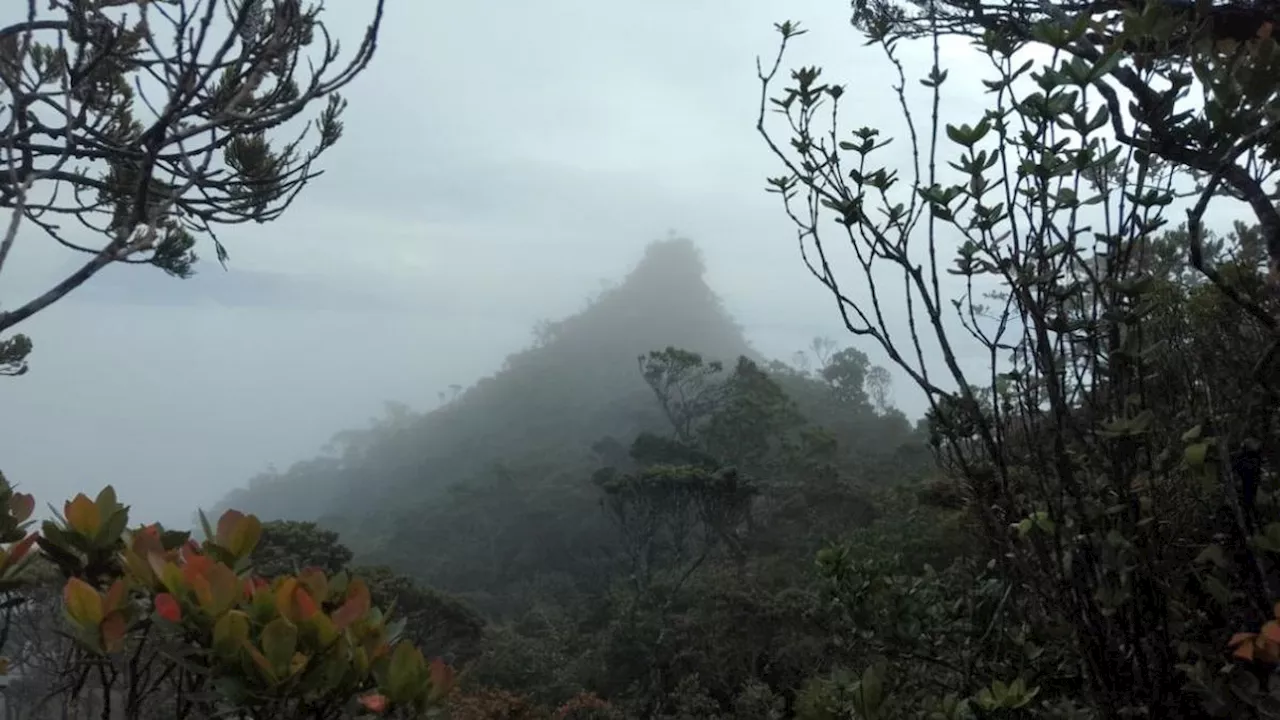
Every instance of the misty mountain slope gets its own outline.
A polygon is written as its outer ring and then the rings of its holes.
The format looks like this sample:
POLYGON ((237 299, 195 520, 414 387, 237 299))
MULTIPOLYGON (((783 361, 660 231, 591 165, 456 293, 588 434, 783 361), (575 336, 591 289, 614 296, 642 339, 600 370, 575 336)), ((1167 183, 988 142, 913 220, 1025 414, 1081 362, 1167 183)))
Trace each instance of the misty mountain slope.
POLYGON ((695 244, 680 238, 651 243, 629 276, 577 314, 541 327, 536 344, 509 357, 499 372, 478 382, 442 407, 420 415, 397 406, 370 428, 339 433, 330 454, 296 464, 284 473, 265 475, 227 496, 222 505, 254 512, 265 518, 323 519, 357 546, 364 546, 388 527, 389 514, 430 500, 443 490, 497 467, 552 463, 561 468, 590 464, 590 445, 604 435, 628 437, 641 430, 661 427, 661 418, 636 366, 639 354, 673 345, 729 361, 741 355, 757 356, 704 279, 705 267, 695 244))

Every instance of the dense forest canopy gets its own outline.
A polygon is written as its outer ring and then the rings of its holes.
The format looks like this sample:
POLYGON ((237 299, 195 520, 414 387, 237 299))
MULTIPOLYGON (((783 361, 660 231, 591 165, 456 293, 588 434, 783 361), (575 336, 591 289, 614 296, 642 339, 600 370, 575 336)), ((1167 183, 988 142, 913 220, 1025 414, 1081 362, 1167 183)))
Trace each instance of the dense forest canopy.
MULTIPOLYGON (((760 63, 757 129, 780 169, 767 183, 794 225, 802 263, 830 294, 850 340, 816 339, 788 364, 759 356, 707 285, 696 245, 679 237, 652 243, 631 273, 573 317, 538 325, 535 342, 471 388, 454 388, 426 413, 395 404, 367 428, 338 432, 326 454, 256 478, 199 521, 205 538, 130 521, 113 488, 75 497, 32 533, 34 499, 0 480, 0 588, 6 613, 0 640, 16 671, 6 695, 34 706, 56 697, 69 712, 141 718, 445 716, 465 720, 683 720, 1280 717, 1280 495, 1276 489, 1280 338, 1278 141, 1280 45, 1273 36, 1273 3, 1009 3, 857 1, 853 29, 887 58, 903 119, 895 130, 845 126, 859 87, 826 80, 822 67, 783 68, 807 29, 782 21, 776 60, 760 63), (940 36, 967 34, 986 58, 986 103, 974 117, 944 117, 940 36), (890 364, 928 398, 928 414, 914 423, 891 404, 890 364), (922 39, 932 55, 924 78, 910 78, 899 49, 922 39), (1248 209, 1247 220, 1208 228, 1208 208, 1231 200, 1248 209), (882 164, 892 141, 908 145, 910 164, 882 164), (982 365, 960 363, 960 347, 978 348, 982 365)), ((246 2, 231 23, 262 73, 278 73, 281 44, 308 45, 310 21, 281 0, 268 18, 246 2)), ((0 348, 0 368, 20 372, 30 345, 16 335, 0 348)), ((48 48, 23 51, 54 75, 67 69, 48 48)), ((86 45, 124 40, 120 26, 103 27, 86 45)), ((149 190, 138 186, 126 198, 145 213, 149 190)), ((143 249, 117 232, 111 253, 143 249)), ((120 57, 113 92, 129 98, 120 57)), ((114 152, 136 160, 127 132, 114 152)), ((173 96, 208 109, 180 85, 173 96)))

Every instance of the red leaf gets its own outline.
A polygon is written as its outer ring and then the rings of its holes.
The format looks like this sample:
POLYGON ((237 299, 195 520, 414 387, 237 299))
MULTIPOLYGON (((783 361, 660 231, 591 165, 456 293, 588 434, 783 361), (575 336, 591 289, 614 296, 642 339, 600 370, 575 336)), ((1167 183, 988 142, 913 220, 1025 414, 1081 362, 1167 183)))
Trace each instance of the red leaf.
POLYGON ((309 593, 301 587, 297 587, 294 591, 293 598, 298 610, 298 617, 302 620, 308 620, 318 612, 318 608, 315 602, 309 593))
POLYGON ((433 698, 441 698, 448 694, 453 688, 455 678, 453 668, 440 659, 436 658, 430 662, 429 671, 432 689, 431 694, 433 698))
POLYGON ((127 630, 127 626, 123 613, 116 611, 107 615, 101 624, 100 630, 104 648, 108 652, 117 652, 123 648, 127 630))
POLYGON ((1234 657, 1244 660, 1254 660, 1255 648, 1254 643, 1250 642, 1239 645, 1232 653, 1234 657))
POLYGON ((360 704, 370 711, 376 713, 381 713, 385 711, 387 706, 387 698, 381 694, 373 693, 359 698, 360 704))
POLYGON ((214 564, 212 559, 207 556, 201 555, 194 555, 184 554, 184 564, 182 568, 182 574, 184 579, 188 584, 192 583, 194 578, 199 577, 206 577, 214 564))
POLYGON ((332 613, 332 617, 335 624, 339 629, 344 629, 352 623, 365 617, 371 609, 371 603, 370 594, 366 585, 362 580, 357 578, 351 581, 346 594, 346 599, 342 606, 332 613))
POLYGON ((25 538, 14 545, 10 550, 9 563, 15 564, 28 554, 30 549, 38 537, 38 533, 32 533, 25 538))
POLYGON ((10 511, 19 523, 26 521, 33 514, 35 503, 35 499, 31 494, 15 493, 11 496, 10 503, 10 511))
POLYGON ((161 617, 170 622, 175 623, 180 622, 182 614, 180 606, 177 600, 169 593, 160 593, 155 598, 154 602, 156 611, 161 617))
POLYGON ((1246 632, 1239 632, 1232 635, 1228 643, 1228 647, 1233 647, 1251 641, 1258 636, 1256 633, 1246 632))
POLYGON ((119 610, 127 594, 127 588, 124 578, 119 578, 112 583, 105 596, 104 609, 107 613, 119 610))

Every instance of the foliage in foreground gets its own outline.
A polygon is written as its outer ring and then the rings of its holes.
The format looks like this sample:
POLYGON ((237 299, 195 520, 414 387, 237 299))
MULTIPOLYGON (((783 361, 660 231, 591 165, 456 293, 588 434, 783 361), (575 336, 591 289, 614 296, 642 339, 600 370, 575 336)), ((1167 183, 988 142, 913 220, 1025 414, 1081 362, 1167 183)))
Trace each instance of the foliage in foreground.
MULTIPOLYGON (((0 310, 0 332, 6 332, 57 302, 111 264, 150 265, 178 278, 194 273, 197 239, 208 239, 221 263, 229 256, 217 233, 220 227, 277 220, 318 172, 313 164, 342 137, 345 102, 338 93, 368 66, 374 54, 386 0, 370 3, 370 21, 349 56, 342 60, 339 45, 325 19, 323 1, 277 0, 167 0, 160 2, 113 0, 28 0, 5 5, 15 9, 0 28, 0 209, 8 213, 0 237, 0 273, 6 270, 14 244, 42 237, 85 258, 75 270, 40 293, 0 310), (316 116, 297 126, 289 127, 308 111, 316 116)), ((0 375, 24 374, 33 344, 25 334, 0 338, 0 375)))
POLYGON ((763 70, 759 127, 786 172, 770 181, 793 221, 810 271, 834 296, 847 329, 878 344, 928 397, 930 440, 944 475, 933 495, 957 511, 978 548, 944 569, 911 572, 887 556, 830 549, 819 558, 833 598, 848 612, 848 631, 870 651, 852 670, 821 681, 819 709, 861 717, 971 717, 999 713, 1046 717, 1276 717, 1280 692, 1271 642, 1280 587, 1280 508, 1275 495, 1277 305, 1261 271, 1276 248, 1275 199, 1259 185, 1279 169, 1265 142, 1278 94, 1271 66, 1280 48, 1269 32, 1228 47, 1195 41, 1153 63, 1126 58, 1126 47, 1170 48, 1186 23, 1155 2, 1124 9, 1116 23, 1058 8, 1025 27, 980 32, 975 44, 990 64, 987 107, 980 116, 949 124, 938 117, 939 98, 949 79, 936 43, 921 85, 934 113, 929 126, 917 127, 893 14, 881 12, 864 30, 896 76, 909 153, 931 161, 900 172, 882 161, 889 139, 874 128, 843 129, 839 119, 858 91, 823 80, 821 67, 798 68, 787 87, 771 94, 785 49, 803 31, 784 22, 778 64, 763 70), (1208 205, 1225 195, 1247 199, 1259 222, 1217 239, 1202 226, 1208 205), (785 118, 786 142, 775 141, 765 122, 769 107, 785 118), (887 305, 906 306, 907 334, 885 319, 887 305), (1182 203, 1187 223, 1171 229, 1167 212, 1182 203), (1025 56, 1032 41, 1052 53, 1046 63, 1025 56), (1132 92, 1127 114, 1117 92, 1132 92))
MULTIPOLYGON (((80 493, 54 519, 43 522, 40 532, 29 532, 35 499, 0 482, 0 584, 19 614, 36 579, 28 573, 35 567, 54 570, 62 579, 63 631, 69 638, 53 700, 68 703, 73 714, 85 702, 100 704, 104 717, 115 709, 125 717, 339 718, 355 713, 417 718, 439 709, 453 687, 453 671, 440 660, 427 661, 420 649, 401 637, 405 620, 394 620, 394 610, 374 607, 367 582, 344 571, 329 573, 315 567, 266 579, 254 571, 252 554, 263 529, 256 517, 227 510, 213 527, 204 522, 205 541, 152 524, 129 529, 128 512, 109 485, 94 500, 80 493)), ((29 647, 7 648, 20 672, 29 647)))

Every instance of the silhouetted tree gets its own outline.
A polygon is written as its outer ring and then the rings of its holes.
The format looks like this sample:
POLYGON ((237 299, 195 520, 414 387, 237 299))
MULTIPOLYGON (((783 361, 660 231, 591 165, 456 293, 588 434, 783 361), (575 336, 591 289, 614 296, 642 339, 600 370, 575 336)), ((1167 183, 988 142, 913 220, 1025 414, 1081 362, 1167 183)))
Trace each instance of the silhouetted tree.
MULTIPOLYGON (((197 237, 208 237, 220 262, 228 257, 216 233, 217 226, 276 220, 317 171, 312 163, 341 137, 344 102, 337 92, 366 67, 372 57, 385 0, 372 3, 372 20, 350 58, 340 63, 337 43, 322 20, 323 2, 305 5, 299 0, 176 0, 134 3, 123 0, 26 0, 12 23, 0 29, 0 207, 11 213, 0 235, 0 272, 19 234, 41 233, 66 248, 89 256, 78 269, 39 295, 0 312, 0 333, 51 305, 112 263, 150 264, 180 278, 193 273, 197 237), (321 99, 326 105, 296 136, 277 143, 273 135, 321 99), (84 240, 69 232, 68 222, 102 236, 102 241, 84 240)), ((0 364, 21 369, 30 343, 11 338, 0 346, 0 364)))

